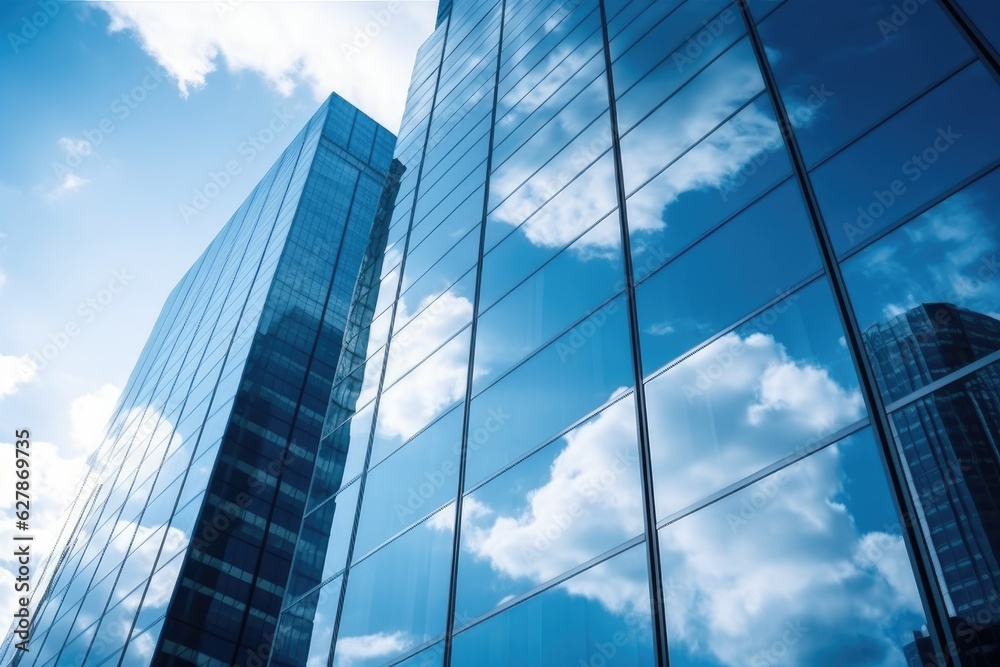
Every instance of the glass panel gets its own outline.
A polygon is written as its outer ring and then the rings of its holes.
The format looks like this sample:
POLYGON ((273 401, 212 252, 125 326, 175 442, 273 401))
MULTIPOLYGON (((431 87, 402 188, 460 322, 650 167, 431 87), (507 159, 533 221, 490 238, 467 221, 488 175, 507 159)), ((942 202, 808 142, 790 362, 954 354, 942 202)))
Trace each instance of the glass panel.
MULTIPOLYGON (((475 275, 471 274, 465 279, 430 302, 420 304, 421 312, 410 320, 403 329, 394 334, 391 341, 383 386, 389 387, 402 376, 420 363, 472 320, 473 309, 472 296, 475 275)), ((406 303, 402 299, 399 304, 405 309, 406 303)))
MULTIPOLYGON (((480 310, 484 311, 559 252, 563 246, 537 243, 525 235, 515 231, 484 257, 480 293, 480 310)), ((580 262, 621 257, 621 231, 618 216, 614 212, 584 234, 569 238, 567 242, 572 242, 571 252, 580 262)))
POLYGON ((749 40, 743 39, 665 102, 622 138, 621 147, 626 192, 632 192, 658 173, 671 162, 726 120, 763 89, 763 83, 749 40))
POLYGON ((658 519, 664 518, 804 448, 865 417, 865 408, 828 285, 820 279, 696 352, 647 384, 647 409, 658 519))
MULTIPOLYGON (((457 635, 454 640, 452 662, 455 667, 548 667, 557 665, 635 667, 655 664, 649 601, 648 571, 644 546, 639 545, 457 635)), ((456 628, 464 620, 457 617, 456 628)))
POLYGON ((797 183, 789 181, 763 198, 638 286, 636 290, 644 375, 650 374, 672 359, 781 294, 820 268, 820 259, 797 183), (725 281, 722 274, 733 277, 725 281))
MULTIPOLYGON (((347 554, 355 519, 360 484, 355 482, 339 493, 334 499, 330 501, 323 513, 329 527, 329 536, 325 543, 325 556, 322 572, 321 581, 333 576, 346 566, 347 554)), ((323 543, 317 545, 318 552, 323 553, 323 543)))
MULTIPOLYGON (((631 37, 630 32, 647 31, 638 43, 612 65, 619 110, 618 125, 620 132, 626 132, 689 79, 697 74, 746 32, 737 6, 726 7, 726 0, 696 0, 682 3, 669 17, 652 27, 647 14, 635 22, 622 37, 631 37)), ((658 2, 653 5, 657 13, 674 3, 658 2)), ((619 39, 611 42, 612 57, 615 57, 619 39)))
POLYGON ((992 43, 994 49, 1000 49, 1000 5, 992 0, 958 0, 958 4, 966 11, 976 28, 983 32, 988 40, 992 43))
POLYGON ((917 505, 917 515, 929 543, 936 576, 952 620, 962 664, 997 664, 1000 660, 1000 625, 996 618, 1000 605, 1000 456, 997 451, 1000 432, 1000 364, 994 363, 971 376, 951 384, 891 415, 895 438, 907 468, 910 491, 917 505))
POLYGON ((671 665, 677 667, 726 667, 734 665, 805 665, 823 667, 901 665, 926 623, 900 528, 872 436, 868 431, 829 447, 661 530, 660 537, 671 665))
POLYGON ((362 557, 381 543, 456 497, 458 482, 459 456, 461 449, 461 423, 462 411, 459 407, 440 420, 368 472, 354 550, 354 560, 362 557))
POLYGON ((475 618, 509 599, 526 592, 643 533, 643 514, 634 403, 631 394, 471 493, 464 499, 456 608, 462 617, 475 618))
POLYGON ((573 241, 616 207, 617 197, 615 186, 614 163, 612 153, 608 151, 561 190, 549 188, 545 182, 530 181, 488 215, 486 248, 491 248, 509 234, 522 236, 533 246, 555 250, 565 246, 573 241))
POLYGON ((334 667, 363 667, 381 665, 408 650, 442 634, 445 628, 452 551, 454 536, 454 505, 449 505, 351 569, 349 577, 333 662, 334 667))
POLYGON ((790 0, 759 25, 759 31, 805 160, 809 166, 847 142, 938 81, 971 56, 971 51, 936 2, 908 3, 916 11, 906 11, 895 0, 841 0, 837 2, 817 2, 809 0, 790 0))
POLYGON ((868 353, 885 400, 896 400, 1000 348, 1000 266, 997 262, 997 252, 1000 247, 1000 172, 993 172, 857 254, 843 264, 843 272, 868 353))
POLYGON ((628 199, 627 205, 634 271, 638 281, 711 228, 742 209, 791 173, 791 165, 770 102, 762 96, 695 146, 628 199))
POLYGON ((832 240, 839 253, 848 251, 927 201, 994 161, 1000 153, 1000 134, 997 130, 995 109, 1000 108, 1000 87, 981 65, 974 63, 821 166, 812 175, 812 181, 832 240))
POLYGON ((598 254, 588 247, 586 241, 569 247, 479 317, 478 324, 473 389, 478 391, 514 364, 563 331, 573 323, 591 312, 624 288, 624 274, 620 245, 612 235, 616 230, 609 228, 618 224, 617 217, 608 218, 607 248, 598 254))
POLYGON ((478 396, 472 400, 469 422, 470 443, 467 454, 466 487, 470 487, 491 473, 559 432, 633 385, 633 377, 624 298, 620 297, 606 309, 585 320, 478 396))
POLYGON ((378 413, 376 431, 376 439, 396 439, 398 444, 388 447, 388 451, 395 449, 438 416, 463 399, 466 391, 470 341, 470 329, 467 328, 383 393, 378 413))
POLYGON ((353 417, 321 442, 314 478, 310 492, 309 508, 314 507, 339 490, 342 481, 350 481, 361 473, 367 452, 373 416, 373 406, 371 404, 361 410, 353 417), (337 464, 343 460, 343 472, 339 476, 336 470, 337 464))

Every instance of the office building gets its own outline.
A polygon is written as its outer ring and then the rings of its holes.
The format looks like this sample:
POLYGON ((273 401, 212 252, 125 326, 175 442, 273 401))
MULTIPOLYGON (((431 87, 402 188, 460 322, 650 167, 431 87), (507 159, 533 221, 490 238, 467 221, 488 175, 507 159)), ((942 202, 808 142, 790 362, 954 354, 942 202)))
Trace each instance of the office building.
POLYGON ((571 3, 456 0, 440 4, 438 25, 417 56, 395 157, 405 167, 380 259, 374 251, 358 291, 376 306, 337 370, 312 485, 270 665, 399 666, 853 666, 988 664, 990 614, 1000 612, 994 570, 997 383, 996 320, 1000 311, 1000 128, 1000 9, 989 0, 738 0, 575 0, 571 3), (902 314, 913 323, 937 303, 962 323, 906 353, 877 343, 881 326, 903 341, 902 314), (928 496, 922 490, 947 472, 935 453, 953 454, 978 471, 928 496))
POLYGON ((397 174, 391 166, 396 137, 335 94, 320 107, 169 296, 110 422, 107 438, 95 455, 64 532, 65 538, 36 586, 30 652, 16 651, 8 639, 1 662, 5 665, 235 665, 268 655, 303 514, 324 415, 347 321, 347 313, 373 221, 390 214, 397 174))

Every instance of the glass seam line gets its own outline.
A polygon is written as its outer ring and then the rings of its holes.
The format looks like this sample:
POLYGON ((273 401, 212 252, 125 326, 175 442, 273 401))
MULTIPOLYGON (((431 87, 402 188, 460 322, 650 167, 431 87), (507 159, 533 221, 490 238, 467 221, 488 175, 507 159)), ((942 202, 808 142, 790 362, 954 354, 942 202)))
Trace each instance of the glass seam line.
POLYGON ((886 413, 892 413, 906 407, 951 384, 962 380, 976 372, 1000 360, 1000 350, 996 350, 990 354, 966 365, 960 369, 940 378, 901 398, 886 405, 886 413))
POLYGON ((970 18, 964 8, 952 0, 939 0, 940 5, 966 40, 980 61, 988 68, 995 79, 1000 83, 1000 57, 990 41, 970 18))
POLYGON ((799 147, 777 87, 777 82, 768 62, 762 41, 749 9, 748 0, 739 0, 739 5, 766 88, 779 119, 779 127, 785 142, 809 212, 809 217, 832 290, 835 302, 868 411, 877 444, 895 503, 902 515, 900 525, 914 569, 919 591, 928 611, 928 622, 936 651, 953 643, 941 594, 935 583, 928 547, 912 517, 916 516, 914 501, 907 491, 902 471, 904 467, 891 435, 890 421, 885 411, 862 340, 860 329, 853 312, 843 276, 799 147))
POLYGON ((450 667, 452 661, 454 622, 457 604, 457 585, 462 534, 461 528, 463 504, 464 480, 466 471, 470 421, 476 345, 482 280, 482 272, 489 207, 492 162, 496 130, 497 110, 503 53, 504 34, 506 22, 506 0, 499 0, 499 29, 496 50, 494 83, 490 116, 491 120, 487 146, 487 159, 484 172, 483 201, 479 243, 475 265, 476 277, 473 301, 473 319, 471 325, 468 364, 466 378, 465 395, 463 401, 463 416, 454 517, 453 541, 449 577, 442 662, 443 667, 450 667))
POLYGON ((841 264, 859 254, 882 239, 890 235, 931 210, 965 189, 986 178, 1000 167, 1000 159, 997 159, 929 200, 925 203, 916 207, 882 229, 872 234, 869 238, 858 242, 851 248, 840 255, 841 264))
POLYGON ((392 304, 388 335, 383 348, 383 359, 377 391, 372 403, 373 415, 367 441, 364 461, 358 483, 358 493, 342 578, 340 584, 337 607, 330 639, 330 647, 327 653, 327 666, 332 667, 346 596, 359 518, 361 511, 367 474, 382 395, 382 385, 384 381, 389 352, 410 238, 412 232, 416 208, 427 151, 427 145, 433 121, 434 109, 440 87, 441 74, 447 49, 451 18, 450 13, 445 25, 438 65, 436 69, 436 78, 427 120, 420 160, 415 179, 402 255, 399 265, 400 278, 396 286, 396 296, 392 304))
POLYGON ((753 485, 780 471, 790 467, 818 452, 851 437, 870 425, 870 420, 867 415, 853 423, 843 427, 825 437, 816 439, 812 442, 807 441, 803 447, 791 451, 784 457, 751 473, 736 481, 685 506, 661 519, 658 523, 658 529, 664 528, 753 485))
POLYGON ((628 312, 630 347, 635 390, 636 427, 643 502, 643 515, 646 544, 651 620, 654 644, 654 655, 658 665, 669 666, 668 642, 662 581, 661 560, 655 522, 655 502, 653 496, 653 478, 640 345, 640 334, 626 203, 626 196, 620 137, 618 128, 617 105, 608 32, 608 25, 605 0, 598 0, 607 87, 615 179, 615 191, 618 204, 626 299, 628 312))

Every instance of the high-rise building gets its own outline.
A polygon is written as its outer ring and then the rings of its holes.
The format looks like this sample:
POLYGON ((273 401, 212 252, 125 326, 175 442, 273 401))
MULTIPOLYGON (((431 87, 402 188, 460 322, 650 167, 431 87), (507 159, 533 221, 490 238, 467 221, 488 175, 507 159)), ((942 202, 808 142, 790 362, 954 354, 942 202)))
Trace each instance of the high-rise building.
POLYGON ((383 251, 372 248, 357 289, 372 317, 341 358, 270 664, 352 667, 665 665, 689 667, 800 665, 813 667, 994 664, 982 649, 1000 608, 992 580, 996 488, 988 488, 997 453, 996 317, 1000 309, 1000 68, 1000 5, 990 0, 633 0, 456 0, 441 3, 437 28, 418 53, 395 157, 405 167, 383 251), (947 303, 964 328, 945 343, 915 341, 916 356, 879 346, 873 332, 920 304, 947 303), (940 452, 967 452, 986 459, 964 462, 985 473, 949 478, 940 452))
MULTIPOLYGON (((918 514, 928 536, 934 570, 942 589, 954 634, 964 637, 957 647, 964 664, 982 666, 1000 664, 1000 497, 1000 364, 991 364, 959 382, 949 382, 893 413, 892 422, 905 461, 910 492, 918 499, 918 514)), ((863 335, 877 376, 889 399, 903 397, 1000 350, 1000 319, 945 303, 925 303, 865 330, 863 335)), ((909 667, 923 666, 928 641, 917 639, 909 667)))
POLYGON ((8 638, 2 661, 4 665, 234 665, 268 655, 303 514, 327 401, 347 322, 347 312, 371 227, 390 215, 399 173, 391 166, 396 137, 334 94, 319 109, 169 296, 111 420, 107 437, 94 457, 59 547, 36 590, 30 652, 16 651, 8 638))

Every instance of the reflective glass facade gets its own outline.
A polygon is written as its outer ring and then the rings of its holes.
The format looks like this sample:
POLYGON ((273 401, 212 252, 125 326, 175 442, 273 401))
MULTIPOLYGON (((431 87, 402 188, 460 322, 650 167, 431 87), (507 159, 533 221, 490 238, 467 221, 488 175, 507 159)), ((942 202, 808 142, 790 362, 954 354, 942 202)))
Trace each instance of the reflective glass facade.
POLYGON ((351 667, 666 665, 677 667, 1000 665, 1000 442, 1000 171, 1000 5, 990 0, 635 0, 456 0, 442 3, 437 28, 418 54, 395 158, 405 167, 391 220, 365 260, 355 302, 360 316, 339 364, 270 664, 351 667))
POLYGON ((129 381, 64 530, 65 542, 48 564, 35 608, 30 654, 5 646, 4 665, 252 665, 267 659, 304 510, 326 406, 347 323, 349 306, 371 228, 389 215, 399 173, 391 166, 396 137, 334 94, 320 108, 172 292, 129 381))

